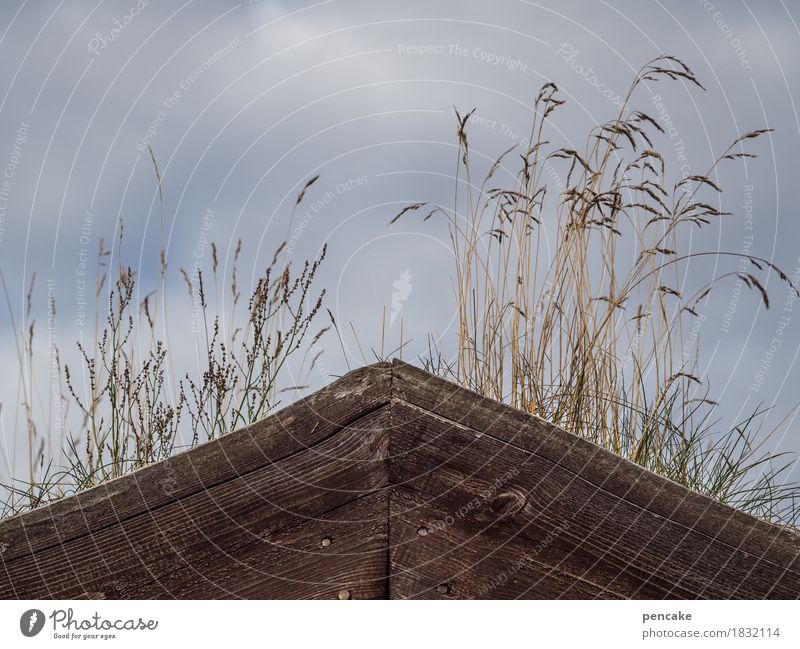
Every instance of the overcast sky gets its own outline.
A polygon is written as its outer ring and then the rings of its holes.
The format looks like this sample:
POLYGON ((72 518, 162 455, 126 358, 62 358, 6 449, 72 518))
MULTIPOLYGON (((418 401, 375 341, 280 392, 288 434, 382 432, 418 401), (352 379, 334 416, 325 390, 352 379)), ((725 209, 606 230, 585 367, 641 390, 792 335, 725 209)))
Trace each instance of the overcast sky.
MULTIPOLYGON (((321 2, 80 1, 5 2, 0 23, 0 161, 0 265, 10 294, 13 323, 19 331, 26 327, 24 296, 32 272, 39 277, 33 316, 43 343, 55 340, 68 358, 75 339, 91 340, 93 305, 82 305, 82 251, 114 238, 121 219, 126 226, 123 259, 151 277, 158 267, 159 214, 155 180, 147 145, 155 151, 163 181, 171 291, 176 305, 188 303, 178 267, 211 266, 206 239, 217 241, 227 269, 236 239, 244 238, 245 291, 286 236, 291 203, 308 177, 321 174, 298 217, 301 227, 292 239, 291 256, 299 261, 330 245, 320 284, 329 290, 328 305, 342 323, 352 322, 364 349, 377 344, 382 310, 390 308, 394 282, 408 269, 410 288, 402 310, 407 359, 425 350, 425 332, 452 333, 451 252, 444 228, 411 218, 389 229, 386 222, 409 201, 451 202, 455 138, 453 107, 476 111, 485 121, 470 132, 476 155, 494 158, 530 127, 532 100, 543 81, 556 81, 569 103, 554 119, 556 144, 582 147, 589 126, 615 116, 615 96, 625 91, 639 65, 663 52, 678 55, 694 69, 707 92, 679 83, 659 85, 638 95, 637 106, 653 113, 662 102, 676 129, 657 143, 673 173, 701 173, 738 134, 767 126, 776 132, 752 145, 759 159, 730 166, 720 179, 725 189, 722 206, 737 216, 694 237, 691 249, 740 251, 745 245, 793 275, 800 264, 797 185, 800 127, 794 92, 800 87, 800 6, 795 2, 688 1, 527 2, 325 0, 321 2), (57 297, 57 318, 47 327, 47 288, 57 297), (752 230, 748 229, 744 204, 752 202, 752 230)), ((757 295, 743 293, 730 317, 734 285, 723 287, 705 306, 700 365, 725 420, 734 421, 761 403, 773 407, 767 420, 776 424, 798 405, 800 316, 784 309, 787 289, 772 277, 773 307, 765 311, 757 295)), ((13 454, 18 357, 5 305, 0 316, 0 358, 7 371, 0 379, 0 423, 7 460, 13 454)), ((312 388, 363 362, 351 335, 345 338, 347 361, 334 337, 325 338, 325 372, 312 375, 312 388)), ((188 309, 177 306, 171 330, 176 355, 190 362, 188 309)), ((779 449, 800 451, 800 423, 790 418, 781 427, 779 449)), ((698 280, 710 277, 712 266, 690 267, 698 280)), ((387 329, 391 342, 399 340, 399 321, 387 329)))

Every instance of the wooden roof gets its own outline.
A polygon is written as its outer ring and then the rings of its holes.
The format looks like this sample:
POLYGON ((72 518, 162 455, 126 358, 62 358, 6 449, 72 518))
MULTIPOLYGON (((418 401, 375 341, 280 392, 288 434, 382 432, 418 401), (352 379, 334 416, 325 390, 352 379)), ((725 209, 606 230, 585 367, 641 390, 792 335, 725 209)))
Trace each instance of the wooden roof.
POLYGON ((544 421, 485 398, 399 361, 364 367, 258 423, 131 474, 25 514, 0 521, 0 598, 69 598, 796 598, 800 597, 800 537, 686 489, 544 421))

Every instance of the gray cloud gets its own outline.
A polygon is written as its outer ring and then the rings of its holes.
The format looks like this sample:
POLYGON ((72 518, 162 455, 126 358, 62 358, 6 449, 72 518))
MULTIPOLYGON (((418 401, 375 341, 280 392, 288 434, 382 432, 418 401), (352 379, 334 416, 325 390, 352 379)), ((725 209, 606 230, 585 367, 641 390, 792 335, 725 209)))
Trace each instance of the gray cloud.
MULTIPOLYGON (((55 335, 65 354, 81 331, 76 325, 80 250, 114 238, 120 218, 126 227, 124 257, 151 280, 157 271, 160 214, 147 144, 157 153, 165 194, 172 292, 177 302, 185 292, 176 268, 195 263, 207 209, 215 212, 212 234, 228 256, 237 237, 246 240, 246 279, 251 281, 289 230, 288 217, 296 193, 311 173, 321 173, 298 217, 291 255, 300 260, 331 244, 323 279, 340 322, 352 321, 365 349, 378 345, 382 309, 391 309, 393 283, 409 268, 413 287, 402 309, 408 358, 426 349, 425 333, 435 329, 446 338, 452 312, 447 235, 443 225, 410 219, 392 230, 385 224, 403 203, 420 200, 450 203, 455 155, 453 108, 476 109, 483 121, 471 129, 473 151, 489 161, 527 132, 533 96, 544 81, 555 80, 570 103, 555 117, 553 140, 579 147, 590 125, 614 116, 614 96, 624 93, 637 67, 662 52, 677 54, 694 68, 708 92, 678 84, 654 86, 677 130, 659 143, 674 174, 685 164, 699 174, 741 132, 767 125, 777 132, 756 146, 760 159, 723 171, 723 208, 738 213, 721 227, 692 235, 691 248, 741 250, 746 234, 742 219, 745 185, 753 185, 753 253, 775 261, 791 274, 798 265, 796 167, 800 125, 794 93, 798 85, 798 12, 782 3, 704 2, 424 2, 382 3, 339 0, 324 2, 150 2, 134 13, 135 0, 97 3, 9 2, 0 26, 4 99, 0 112, 0 165, 16 160, 0 227, 0 264, 9 287, 16 326, 23 327, 25 286, 32 271, 56 281, 59 316, 55 335), (21 125, 27 141, 18 142, 21 125)), ((721 329, 736 288, 729 284, 710 298, 700 357, 724 418, 732 420, 759 402, 776 406, 767 421, 776 423, 797 404, 799 329, 794 314, 757 390, 752 387, 783 315, 783 286, 770 280, 776 304, 766 312, 755 294, 741 294, 728 329, 721 329)), ((347 365, 333 339, 326 346, 326 368, 340 374, 347 365)), ((797 425, 790 420, 781 427, 781 448, 797 450, 797 425)), ((714 266, 693 261, 686 279, 690 285, 709 277, 714 266)), ((0 381, 3 404, 16 400, 17 377, 10 373, 0 381)), ((9 326, 3 325, 3 360, 13 367, 14 355, 9 326)), ((0 415, 8 446, 14 408, 6 404, 0 415)), ((41 324, 47 315, 42 290, 34 314, 41 324)), ((351 365, 362 362, 353 339, 347 339, 351 365)), ((636 104, 654 112, 652 97, 643 90, 636 104)), ((175 315, 176 333, 189 326, 186 317, 175 315)), ((191 360, 191 345, 174 353, 191 360)))

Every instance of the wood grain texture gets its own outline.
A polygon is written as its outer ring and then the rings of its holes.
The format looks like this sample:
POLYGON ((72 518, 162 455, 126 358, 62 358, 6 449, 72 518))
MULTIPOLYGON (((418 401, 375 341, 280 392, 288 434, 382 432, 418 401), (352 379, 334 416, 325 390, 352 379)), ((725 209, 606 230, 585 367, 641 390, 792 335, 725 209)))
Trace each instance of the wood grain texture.
MULTIPOLYGON (((524 540, 530 549, 542 544, 549 533, 561 529, 537 556, 555 571, 563 570, 607 590, 610 595, 632 598, 747 597, 796 598, 800 593, 800 576, 766 556, 752 553, 746 545, 734 546, 652 512, 591 483, 586 478, 544 457, 402 403, 392 405, 392 424, 404 433, 392 438, 390 448, 390 481, 422 493, 447 516, 445 525, 498 544, 503 537, 524 540)), ((551 592, 553 598, 570 594, 551 592)))
POLYGON ((590 599, 598 598, 616 599, 620 596, 572 573, 565 567, 554 568, 536 549, 545 545, 545 536, 537 543, 532 544, 529 537, 516 536, 485 526, 470 526, 454 514, 456 510, 436 499, 431 501, 430 496, 402 487, 392 489, 390 519, 392 573, 390 581, 390 596, 394 599, 590 599))
POLYGON ((399 361, 394 361, 392 387, 394 397, 451 421, 461 423, 478 432, 540 455, 582 476, 593 484, 659 516, 673 520, 684 526, 737 547, 743 545, 766 561, 773 561, 782 568, 800 572, 800 536, 796 533, 758 519, 685 488, 536 417, 486 398, 399 361))
MULTIPOLYGON (((386 409, 371 413, 326 439, 281 460, 105 527, 89 534, 4 563, 4 572, 0 574, 0 597, 68 599, 94 593, 103 593, 105 597, 169 597, 174 591, 202 598, 203 593, 186 585, 184 589, 162 586, 164 578, 195 564, 208 566, 235 556, 239 548, 270 538, 282 530, 305 523, 386 486, 385 456, 386 452, 386 409)), ((183 572, 193 584, 202 576, 191 569, 183 572)), ((385 576, 385 563, 381 562, 381 577, 385 576)))
POLYGON ((350 502, 323 515, 306 519, 293 526, 266 532, 243 544, 227 542, 215 553, 187 561, 179 568, 152 581, 130 588, 122 582, 117 597, 199 599, 223 598, 276 599, 385 599, 387 585, 386 566, 388 537, 387 492, 382 490, 350 502))
POLYGON ((165 504, 173 502, 261 467, 267 466, 322 441, 351 422, 389 402, 391 367, 387 364, 379 364, 353 371, 329 386, 248 427, 123 477, 25 514, 0 521, 0 560, 4 563, 26 554, 62 544, 165 504))
POLYGON ((256 424, 105 485, 0 523, 0 597, 5 598, 437 598, 800 598, 800 536, 720 504, 650 472, 557 427, 396 361, 356 370, 326 388, 256 424))

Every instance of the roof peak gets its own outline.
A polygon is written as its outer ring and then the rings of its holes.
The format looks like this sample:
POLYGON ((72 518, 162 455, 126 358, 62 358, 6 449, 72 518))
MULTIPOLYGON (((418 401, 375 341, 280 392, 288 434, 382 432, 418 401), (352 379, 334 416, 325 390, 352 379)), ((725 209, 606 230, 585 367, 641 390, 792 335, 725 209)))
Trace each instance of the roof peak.
POLYGON ((800 537, 693 492, 547 422, 395 359, 355 369, 326 387, 249 426, 108 483, 0 523, 0 596, 34 598, 103 593, 108 597, 206 597, 208 592, 266 597, 335 596, 343 583, 353 597, 464 596, 545 596, 563 589, 566 597, 792 597, 800 595, 800 537), (480 566, 497 573, 523 556, 528 589, 515 591, 511 579, 500 591, 482 592, 489 578, 480 566), (447 592, 432 591, 443 575, 451 577, 447 592), (477 560, 471 577, 452 577, 477 560), (254 566, 255 573, 237 574, 234 565, 254 566))

